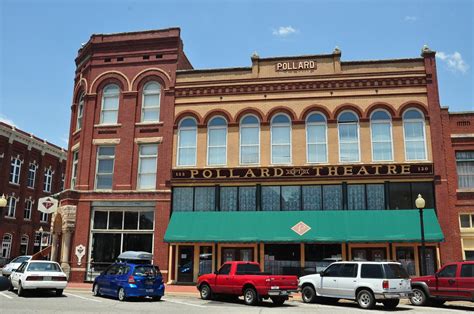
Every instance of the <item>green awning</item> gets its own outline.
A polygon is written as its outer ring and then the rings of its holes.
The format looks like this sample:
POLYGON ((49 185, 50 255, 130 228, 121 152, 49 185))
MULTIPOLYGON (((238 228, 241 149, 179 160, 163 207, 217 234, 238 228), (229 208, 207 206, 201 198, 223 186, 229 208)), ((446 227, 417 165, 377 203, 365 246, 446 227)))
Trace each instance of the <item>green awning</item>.
MULTIPOLYGON (((242 212, 173 212, 164 238, 165 242, 274 242, 420 242, 420 224, 418 210, 360 210, 340 211, 282 211, 276 212, 264 211, 242 212), (291 229, 296 229, 301 235, 291 229), (303 222, 307 227, 298 223, 303 222)), ((433 209, 425 209, 424 214, 425 240, 432 242, 444 241, 443 234, 433 209)))

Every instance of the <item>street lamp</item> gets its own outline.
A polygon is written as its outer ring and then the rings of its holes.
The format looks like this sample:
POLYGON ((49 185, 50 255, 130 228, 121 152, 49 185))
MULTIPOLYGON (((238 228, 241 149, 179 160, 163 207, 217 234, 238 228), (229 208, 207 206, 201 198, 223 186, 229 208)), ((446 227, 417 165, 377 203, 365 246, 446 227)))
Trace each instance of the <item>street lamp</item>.
POLYGON ((39 248, 40 252, 42 250, 43 234, 43 229, 41 225, 39 229, 38 230, 38 231, 40 234, 40 239, 39 248))
POLYGON ((418 196, 416 200, 415 199, 415 204, 419 211, 420 218, 421 236, 421 276, 425 275, 427 266, 426 268, 425 247, 424 227, 423 214, 423 210, 425 207, 425 201, 419 193, 418 196))
POLYGON ((7 199, 6 199, 4 194, 3 193, 0 199, 0 215, 4 214, 3 213, 3 208, 7 206, 7 199))

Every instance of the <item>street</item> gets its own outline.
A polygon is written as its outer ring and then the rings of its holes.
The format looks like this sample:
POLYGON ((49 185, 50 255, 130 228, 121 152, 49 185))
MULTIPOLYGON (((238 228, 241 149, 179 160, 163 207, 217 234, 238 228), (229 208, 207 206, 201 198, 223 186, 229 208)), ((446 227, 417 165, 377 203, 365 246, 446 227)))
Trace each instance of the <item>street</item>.
MULTIPOLYGON (((135 312, 146 313, 150 312, 177 313, 257 313, 346 313, 385 312, 383 307, 379 305, 372 311, 365 311, 360 309, 355 302, 341 301, 336 305, 304 304, 298 299, 288 301, 283 306, 277 307, 267 300, 258 306, 252 307, 244 305, 242 299, 236 302, 216 301, 204 301, 195 296, 174 294, 165 296, 161 301, 153 302, 149 300, 132 300, 123 302, 110 298, 92 296, 90 291, 83 290, 67 289, 62 297, 56 297, 52 292, 31 292, 24 298, 17 297, 16 292, 6 291, 0 293, 0 313, 118 313, 128 313, 135 312)), ((403 301, 394 312, 407 313, 461 313, 474 311, 474 304, 466 302, 449 303, 445 306, 436 308, 432 307, 414 307, 403 301)))

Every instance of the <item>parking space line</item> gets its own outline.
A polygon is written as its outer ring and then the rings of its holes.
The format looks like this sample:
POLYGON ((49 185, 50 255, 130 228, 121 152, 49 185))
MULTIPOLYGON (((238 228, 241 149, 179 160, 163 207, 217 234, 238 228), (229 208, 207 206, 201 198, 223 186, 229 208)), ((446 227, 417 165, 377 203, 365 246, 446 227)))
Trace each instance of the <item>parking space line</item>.
POLYGON ((99 302, 97 303, 102 303, 102 301, 90 298, 88 298, 81 296, 69 293, 63 293, 67 296, 73 296, 77 298, 83 299, 88 301, 99 302))
POLYGON ((0 296, 1 295, 9 299, 10 299, 14 298, 2 292, 0 292, 0 296))
POLYGON ((164 301, 172 303, 181 304, 191 306, 203 308, 206 308, 206 306, 200 305, 184 302, 178 301, 174 301, 167 299, 161 299, 164 301))

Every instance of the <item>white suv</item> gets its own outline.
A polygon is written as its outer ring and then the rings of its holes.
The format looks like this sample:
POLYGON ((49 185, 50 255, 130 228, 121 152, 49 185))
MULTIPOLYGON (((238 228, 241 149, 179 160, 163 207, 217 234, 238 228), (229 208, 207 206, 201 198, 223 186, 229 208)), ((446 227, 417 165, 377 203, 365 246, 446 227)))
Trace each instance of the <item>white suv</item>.
POLYGON ((299 282, 299 287, 302 292, 302 298, 305 303, 309 303, 328 300, 337 302, 338 299, 345 299, 356 300, 361 308, 368 309, 373 308, 376 302, 380 302, 388 309, 394 309, 398 304, 400 298, 408 298, 412 293, 409 276, 400 263, 390 262, 371 262, 349 261, 347 262, 337 262, 332 264, 321 273, 300 277, 299 282))

